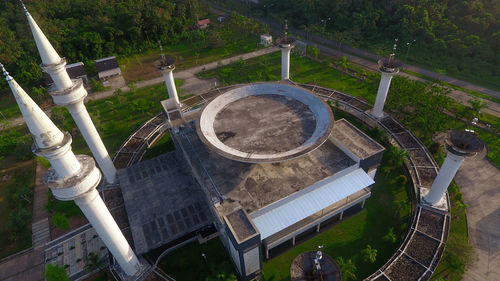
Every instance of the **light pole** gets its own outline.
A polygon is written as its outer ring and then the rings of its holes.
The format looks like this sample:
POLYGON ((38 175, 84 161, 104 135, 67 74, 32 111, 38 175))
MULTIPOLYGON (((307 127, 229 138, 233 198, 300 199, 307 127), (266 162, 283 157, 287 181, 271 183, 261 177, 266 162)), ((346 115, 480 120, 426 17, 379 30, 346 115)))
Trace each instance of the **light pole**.
POLYGON ((414 40, 411 42, 406 43, 407 46, 407 50, 405 58, 405 63, 407 63, 407 59, 411 45, 417 41, 415 40, 414 40))
POLYGON ((323 24, 323 30, 322 32, 324 35, 326 26, 327 21, 330 21, 331 19, 330 17, 326 19, 321 19, 321 21, 323 24))

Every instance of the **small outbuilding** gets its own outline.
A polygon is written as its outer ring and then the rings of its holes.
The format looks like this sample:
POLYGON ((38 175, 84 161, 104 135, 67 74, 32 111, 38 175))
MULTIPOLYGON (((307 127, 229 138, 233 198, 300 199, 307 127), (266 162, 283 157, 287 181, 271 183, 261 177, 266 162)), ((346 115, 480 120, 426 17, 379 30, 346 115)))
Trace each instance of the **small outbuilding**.
MULTIPOLYGON (((79 62, 75 63, 66 65, 66 70, 68 74, 71 79, 82 79, 84 84, 88 84, 88 76, 86 71, 83 62, 79 62)), ((46 85, 49 86, 53 85, 53 81, 51 77, 48 73, 44 71, 43 73, 45 80, 46 85)))
POLYGON ((268 46, 272 45, 272 36, 270 35, 261 35, 260 38, 260 44, 267 47, 268 46))
POLYGON ((117 60, 115 56, 111 56, 113 57, 102 58, 102 59, 95 60, 95 66, 98 73, 98 76, 100 80, 106 80, 112 77, 121 75, 121 70, 119 67, 117 60))
POLYGON ((198 28, 201 29, 207 28, 210 23, 210 19, 207 18, 207 19, 198 20, 197 25, 198 28))

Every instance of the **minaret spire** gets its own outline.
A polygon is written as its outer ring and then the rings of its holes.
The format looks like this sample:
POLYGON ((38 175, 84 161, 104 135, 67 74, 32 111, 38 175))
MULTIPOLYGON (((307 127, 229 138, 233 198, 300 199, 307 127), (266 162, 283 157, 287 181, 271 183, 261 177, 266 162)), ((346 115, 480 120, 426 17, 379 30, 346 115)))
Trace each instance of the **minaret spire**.
POLYGON ((42 61, 44 65, 49 65, 58 63, 61 61, 61 57, 57 53, 37 24, 28 11, 26 7, 22 1, 20 1, 24 10, 26 16, 36 43, 38 51, 39 51, 42 61))
POLYGON ((60 131, 40 108, 27 94, 9 74, 0 62, 0 66, 14 96, 29 129, 32 134, 37 147, 42 148, 47 148, 59 143, 63 140, 64 134, 60 131))
POLYGON ((126 274, 130 276, 139 275, 143 269, 138 259, 96 189, 101 180, 101 174, 94 161, 91 157, 84 155, 74 155, 71 146, 72 139, 69 133, 63 134, 52 122, 48 117, 7 72, 2 64, 0 64, 1 69, 7 80, 29 129, 34 138, 33 152, 37 155, 44 157, 51 163, 51 167, 44 176, 44 181, 50 188, 55 198, 65 201, 73 200, 77 204, 126 274))
POLYGON ((60 57, 50 43, 29 13, 21 0, 22 5, 24 9, 40 54, 42 61, 41 67, 49 74, 54 82, 54 86, 49 89, 49 92, 52 96, 55 104, 63 106, 67 108, 83 136, 108 183, 116 183, 116 169, 88 113, 84 104, 84 100, 88 92, 84 89, 82 79, 71 80, 65 68, 66 64, 65 59, 60 57))

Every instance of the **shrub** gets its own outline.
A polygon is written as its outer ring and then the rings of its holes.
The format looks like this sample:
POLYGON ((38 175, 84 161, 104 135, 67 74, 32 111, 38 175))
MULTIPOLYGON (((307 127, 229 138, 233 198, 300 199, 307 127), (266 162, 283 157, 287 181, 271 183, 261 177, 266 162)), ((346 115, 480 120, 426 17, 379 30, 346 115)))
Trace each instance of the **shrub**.
POLYGON ((68 229, 69 227, 68 219, 65 214, 64 214, 57 212, 55 213, 54 213, 51 219, 54 226, 60 229, 68 229))
POLYGON ((396 243, 397 239, 397 238, 394 232, 394 228, 392 227, 391 227, 388 232, 382 239, 385 241, 391 242, 392 243, 396 243))
POLYGON ((17 211, 10 213, 8 219, 8 228, 10 233, 9 240, 14 241, 18 239, 20 234, 26 229, 26 226, 29 221, 31 214, 27 209, 23 208, 18 208, 17 211))
POLYGON ((45 273, 45 277, 47 281, 68 281, 70 280, 65 270, 64 269, 54 265, 50 264, 46 264, 45 273))

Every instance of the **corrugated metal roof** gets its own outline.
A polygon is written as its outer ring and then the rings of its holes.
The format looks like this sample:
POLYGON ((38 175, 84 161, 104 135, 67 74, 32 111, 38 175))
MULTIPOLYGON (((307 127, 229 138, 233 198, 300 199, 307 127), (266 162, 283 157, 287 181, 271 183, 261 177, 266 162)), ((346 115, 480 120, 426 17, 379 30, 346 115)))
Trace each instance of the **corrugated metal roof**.
POLYGON ((357 169, 332 181, 322 181, 319 185, 315 184, 305 193, 291 200, 280 202, 276 202, 276 206, 271 205, 265 208, 266 212, 256 212, 252 218, 254 223, 261 234, 261 239, 264 239, 282 230, 319 211, 373 184, 374 182, 371 177, 364 172, 361 168, 357 169))

